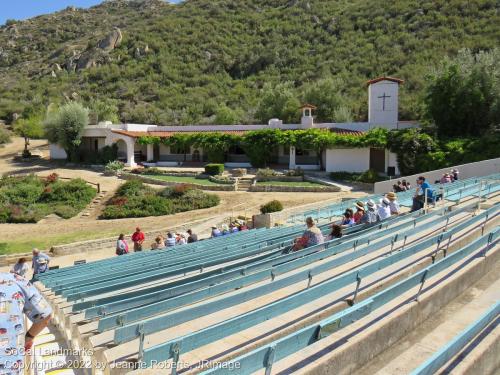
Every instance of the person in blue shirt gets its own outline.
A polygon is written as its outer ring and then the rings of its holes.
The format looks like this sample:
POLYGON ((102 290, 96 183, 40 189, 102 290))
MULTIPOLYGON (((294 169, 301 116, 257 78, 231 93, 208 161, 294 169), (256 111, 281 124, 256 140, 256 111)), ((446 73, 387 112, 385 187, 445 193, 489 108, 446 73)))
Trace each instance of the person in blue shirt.
POLYGON ((222 236, 222 232, 217 228, 218 227, 214 225, 214 226, 211 227, 212 231, 211 232, 211 237, 214 238, 212 237, 217 237, 222 236))
POLYGON ((425 177, 421 176, 416 180, 417 185, 415 197, 414 195, 413 199, 412 212, 423 208, 425 203, 425 196, 427 193, 427 203, 432 203, 434 199, 434 192, 430 184, 426 181, 425 177))
POLYGON ((49 267, 50 257, 44 253, 40 252, 40 250, 36 248, 35 247, 32 251, 33 258, 32 260, 33 276, 43 273, 47 271, 49 267))
POLYGON ((52 310, 46 301, 35 287, 26 279, 16 274, 0 272, 0 373, 3 374, 15 375, 24 373, 24 353, 32 348, 34 337, 40 333, 48 324, 51 318, 52 310), (32 326, 27 331, 24 322, 24 314, 33 322, 32 326))

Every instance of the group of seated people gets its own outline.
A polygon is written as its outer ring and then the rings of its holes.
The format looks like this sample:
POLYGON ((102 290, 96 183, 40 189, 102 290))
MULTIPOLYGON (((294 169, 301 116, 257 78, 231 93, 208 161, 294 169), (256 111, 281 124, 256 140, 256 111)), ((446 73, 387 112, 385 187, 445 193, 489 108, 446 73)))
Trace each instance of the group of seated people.
POLYGON ((407 191, 411 189, 411 184, 404 179, 402 180, 398 180, 393 186, 393 191, 394 193, 403 192, 407 191))
POLYGON ((397 200, 397 195, 393 192, 388 192, 377 204, 371 199, 365 203, 361 201, 357 201, 354 206, 355 212, 352 208, 347 208, 344 213, 340 225, 344 228, 360 224, 371 224, 385 219, 393 215, 398 215, 400 212, 400 206, 397 200))
POLYGON ((178 233, 167 232, 165 239, 162 235, 157 236, 154 241, 151 245, 151 250, 161 249, 167 247, 172 247, 178 245, 183 245, 189 243, 197 242, 198 238, 196 234, 193 233, 191 229, 187 229, 187 237, 185 234, 177 232, 178 233))
POLYGON ((435 183, 438 184, 444 184, 456 181, 458 180, 459 171, 457 169, 453 169, 449 172, 451 173, 444 173, 440 180, 436 180, 435 183))
POLYGON ((249 229, 245 222, 242 220, 237 220, 232 222, 228 225, 223 223, 219 229, 216 225, 212 225, 211 238, 225 236, 234 233, 247 230, 249 229))
POLYGON ((397 195, 393 192, 389 192, 380 200, 378 204, 371 199, 365 203, 361 201, 357 201, 354 206, 356 213, 352 208, 347 208, 344 213, 341 222, 332 224, 330 233, 325 237, 310 216, 306 220, 306 224, 307 228, 303 235, 295 240, 292 250, 295 251, 323 243, 337 238, 341 238, 343 234, 343 229, 356 225, 365 224, 372 224, 386 219, 391 216, 400 214, 400 206, 397 200, 397 195))

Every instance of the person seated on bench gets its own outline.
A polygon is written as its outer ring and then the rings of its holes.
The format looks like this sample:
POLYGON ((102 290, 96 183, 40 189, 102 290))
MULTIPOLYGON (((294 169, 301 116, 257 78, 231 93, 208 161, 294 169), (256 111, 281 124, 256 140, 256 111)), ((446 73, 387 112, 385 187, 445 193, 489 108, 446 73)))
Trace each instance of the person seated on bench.
POLYGON ((218 227, 214 225, 210 228, 212 229, 211 234, 212 239, 214 237, 218 237, 222 236, 222 235, 221 231, 217 228, 218 227))
POLYGON ((394 193, 394 192, 390 192, 386 194, 386 198, 390 201, 390 204, 389 204, 391 215, 399 215, 400 213, 400 206, 398 201, 397 200, 397 194, 394 193))
POLYGON ((362 221, 363 217, 365 217, 366 216, 365 211, 364 203, 360 201, 358 201, 355 203, 355 207, 356 211, 353 216, 353 218, 355 222, 355 224, 363 224, 362 221))
POLYGON ((165 247, 164 240, 164 238, 160 235, 155 238, 155 243, 154 241, 151 245, 151 250, 156 250, 161 249, 165 247))
POLYGON ((425 195, 427 191, 427 203, 434 203, 434 192, 430 184, 426 181, 425 177, 421 176, 416 180, 417 186, 415 194, 413 198, 413 203, 411 211, 412 212, 416 211, 423 208, 425 203, 425 195))
POLYGON ((344 213, 343 216, 343 218, 340 225, 345 228, 345 227, 349 227, 355 225, 354 214, 352 209, 351 208, 347 208, 344 213))
POLYGON ((293 248, 294 251, 300 250, 305 248, 324 243, 324 238, 322 234, 320 229, 316 226, 312 217, 307 217, 306 220, 307 229, 305 231, 302 236, 296 239, 293 248))
POLYGON ((330 234, 326 236, 325 240, 328 241, 339 238, 341 238, 343 235, 341 226, 337 224, 332 224, 331 226, 331 230, 330 234))
POLYGON ((384 220, 391 216, 390 201, 387 197, 385 197, 380 200, 380 203, 377 208, 377 215, 380 221, 384 220))
POLYGON ((165 241, 165 246, 168 247, 174 247, 176 244, 176 239, 172 233, 170 232, 168 232, 167 235, 167 237, 165 241))

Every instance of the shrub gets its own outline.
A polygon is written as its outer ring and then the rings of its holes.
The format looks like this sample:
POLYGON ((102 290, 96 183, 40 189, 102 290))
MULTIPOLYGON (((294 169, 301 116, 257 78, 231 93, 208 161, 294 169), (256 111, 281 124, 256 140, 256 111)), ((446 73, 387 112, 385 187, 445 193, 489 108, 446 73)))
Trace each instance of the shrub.
POLYGON ((151 188, 148 189, 143 183, 142 181, 138 179, 128 181, 118 188, 116 195, 118 196, 122 196, 130 198, 130 197, 143 195, 154 190, 151 188))
POLYGON ((102 219, 111 219, 137 217, 169 215, 178 212, 204 208, 215 206, 219 203, 219 198, 217 195, 207 194, 200 190, 193 190, 190 185, 182 184, 166 188, 159 192, 147 186, 143 185, 140 181, 132 180, 123 185, 114 197, 109 201, 107 206, 100 217, 102 219))
POLYGON ((281 202, 277 200, 273 200, 265 204, 260 207, 260 210, 262 214, 270 213, 274 212, 278 212, 283 210, 283 206, 281 202))
POLYGON ((154 167, 150 168, 146 168, 142 170, 142 174, 147 175, 156 175, 163 174, 164 172, 158 168, 154 167))
POLYGON ((332 172, 330 173, 330 177, 332 180, 336 180, 351 181, 355 180, 359 174, 344 171, 341 171, 337 172, 332 172))
POLYGON ((259 177, 269 177, 278 175, 278 172, 270 168, 260 168, 262 169, 258 169, 256 175, 259 177))
POLYGON ((115 160, 115 161, 108 162, 105 167, 105 172, 111 174, 116 174, 124 169, 124 165, 122 162, 118 161, 115 160))
POLYGON ((176 212, 189 211, 187 210, 200 209, 207 208, 215 206, 219 204, 220 200, 219 196, 212 194, 208 194, 198 189, 192 189, 187 192, 182 198, 174 202, 176 212))
POLYGON ((369 183, 374 183, 382 180, 384 179, 379 176, 378 172, 372 169, 369 169, 361 174, 358 178, 357 180, 360 182, 369 183))
POLYGON ((67 182, 57 181, 50 185, 50 189, 44 191, 40 199, 41 202, 57 202, 66 203, 73 206, 82 208, 92 200, 96 193, 96 189, 90 186, 82 179, 74 179, 67 182))
POLYGON ((385 178, 380 176, 375 170, 371 169, 361 173, 353 173, 344 171, 336 172, 331 172, 329 177, 333 180, 340 180, 354 182, 373 183, 384 180, 385 178))
POLYGON ((64 218, 69 218, 74 216, 85 206, 92 200, 96 193, 95 189, 87 184, 84 180, 78 179, 74 179, 66 182, 59 180, 57 174, 52 174, 46 180, 35 176, 19 177, 6 177, 0 181, 0 208, 0 222, 25 223, 33 223, 38 221, 49 214, 54 213, 64 218))
POLYGON ((0 223, 5 223, 9 222, 10 214, 10 209, 6 206, 2 207, 0 207, 0 223))
POLYGON ((298 169, 287 170, 285 174, 287 175, 285 176, 302 176, 304 175, 304 171, 300 168, 296 168, 298 169))
POLYGON ((209 176, 209 181, 220 184, 233 184, 236 182, 228 176, 222 176, 218 175, 220 176, 209 176))
POLYGON ((10 134, 5 128, 1 127, 0 128, 0 145, 7 143, 9 143, 11 139, 10 138, 10 134))
POLYGON ((222 164, 209 164, 205 165, 205 173, 209 175, 215 176, 216 175, 221 175, 224 171, 224 165, 222 164))

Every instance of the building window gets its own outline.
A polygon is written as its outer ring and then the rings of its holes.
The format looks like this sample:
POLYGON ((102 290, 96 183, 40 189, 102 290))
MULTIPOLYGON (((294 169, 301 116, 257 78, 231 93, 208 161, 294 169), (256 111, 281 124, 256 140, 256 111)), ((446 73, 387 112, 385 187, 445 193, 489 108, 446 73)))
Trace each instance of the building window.
POLYGON ((95 151, 98 151, 98 141, 96 138, 94 141, 94 147, 95 151))

